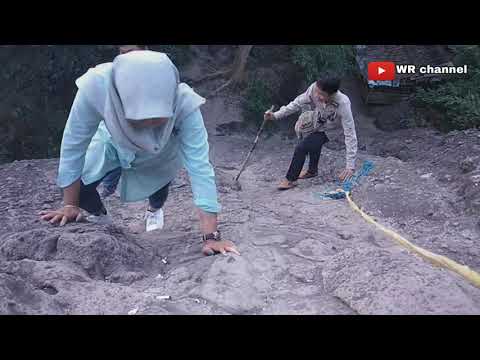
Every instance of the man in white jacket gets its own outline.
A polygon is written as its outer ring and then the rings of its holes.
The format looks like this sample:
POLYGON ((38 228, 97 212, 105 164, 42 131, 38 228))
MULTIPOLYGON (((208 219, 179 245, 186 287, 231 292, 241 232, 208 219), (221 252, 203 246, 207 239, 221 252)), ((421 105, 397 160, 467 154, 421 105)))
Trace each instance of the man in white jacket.
MULTIPOLYGON (((285 179, 279 185, 279 190, 286 190, 295 187, 297 179, 305 179, 317 176, 319 159, 323 145, 329 141, 326 132, 336 129, 342 126, 345 138, 346 150, 346 167, 339 175, 340 181, 348 180, 354 173, 358 143, 351 108, 351 103, 348 97, 339 90, 340 84, 340 79, 330 77, 321 79, 312 84, 305 93, 301 94, 293 101, 276 112, 265 112, 265 120, 275 120, 283 118, 300 111, 309 111, 309 116, 315 118, 305 127, 310 130, 305 132, 302 140, 296 147, 293 158, 285 179), (309 155, 309 169, 302 171, 307 155, 309 155)), ((300 124, 298 130, 302 131, 300 124)))

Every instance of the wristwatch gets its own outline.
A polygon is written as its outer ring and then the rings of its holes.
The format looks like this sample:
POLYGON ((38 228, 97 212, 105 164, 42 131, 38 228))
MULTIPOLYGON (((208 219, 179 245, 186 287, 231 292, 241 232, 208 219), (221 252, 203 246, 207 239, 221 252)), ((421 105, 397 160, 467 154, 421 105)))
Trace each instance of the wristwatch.
POLYGON ((217 241, 221 241, 221 236, 220 231, 217 231, 212 233, 204 235, 202 237, 203 242, 205 242, 211 240, 217 241))

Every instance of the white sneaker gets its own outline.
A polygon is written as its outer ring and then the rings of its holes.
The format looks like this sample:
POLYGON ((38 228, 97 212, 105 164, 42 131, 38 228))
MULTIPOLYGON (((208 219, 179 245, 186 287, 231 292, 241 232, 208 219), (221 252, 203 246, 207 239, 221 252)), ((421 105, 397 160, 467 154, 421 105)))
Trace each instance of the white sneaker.
POLYGON ((112 225, 113 223, 113 221, 109 214, 103 215, 105 214, 103 214, 98 216, 94 215, 90 215, 86 217, 86 219, 88 222, 95 223, 101 225, 112 225))
POLYGON ((146 232, 163 229, 164 225, 164 213, 162 208, 154 212, 149 210, 147 210, 145 215, 146 225, 146 232))

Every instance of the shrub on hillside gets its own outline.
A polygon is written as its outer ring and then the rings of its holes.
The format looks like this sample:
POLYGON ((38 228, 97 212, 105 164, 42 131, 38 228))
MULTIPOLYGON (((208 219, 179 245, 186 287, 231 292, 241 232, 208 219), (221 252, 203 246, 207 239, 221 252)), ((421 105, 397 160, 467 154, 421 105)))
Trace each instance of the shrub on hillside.
POLYGON ((421 88, 417 90, 414 103, 423 114, 430 113, 434 113, 436 120, 433 124, 442 130, 447 131, 458 129, 460 130, 475 127, 480 127, 480 94, 478 89, 480 88, 480 45, 474 45, 472 46, 462 46, 457 48, 458 54, 455 60, 456 65, 462 65, 467 64, 469 68, 469 72, 467 76, 463 75, 453 79, 445 83, 429 88, 421 88))
POLYGON ((263 113, 268 109, 269 109, 272 103, 273 96, 272 92, 266 84, 262 81, 258 79, 254 79, 248 83, 246 91, 245 104, 243 109, 244 111, 244 118, 249 122, 258 125, 260 125, 263 119, 263 113))
POLYGON ((333 74, 343 78, 344 77, 353 74, 357 71, 355 60, 355 53, 352 45, 297 45, 292 48, 292 61, 303 69, 305 74, 306 79, 310 84, 326 73, 333 74))

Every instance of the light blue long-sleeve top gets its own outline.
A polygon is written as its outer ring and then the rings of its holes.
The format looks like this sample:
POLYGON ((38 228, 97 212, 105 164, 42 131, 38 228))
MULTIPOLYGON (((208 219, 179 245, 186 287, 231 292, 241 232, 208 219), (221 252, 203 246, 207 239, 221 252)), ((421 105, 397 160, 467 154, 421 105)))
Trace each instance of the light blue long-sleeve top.
POLYGON ((209 151, 208 136, 200 109, 196 110, 182 120, 177 121, 174 132, 160 154, 136 153, 121 148, 115 144, 106 127, 102 116, 88 100, 86 95, 79 89, 73 103, 63 136, 57 184, 63 189, 82 177, 83 184, 90 184, 103 178, 107 173, 116 168, 122 167, 122 177, 120 185, 120 192, 122 201, 131 202, 144 200, 173 180, 181 168, 185 167, 189 175, 195 205, 206 212, 215 213, 220 212, 221 207, 218 201, 214 170, 209 160, 209 151))

